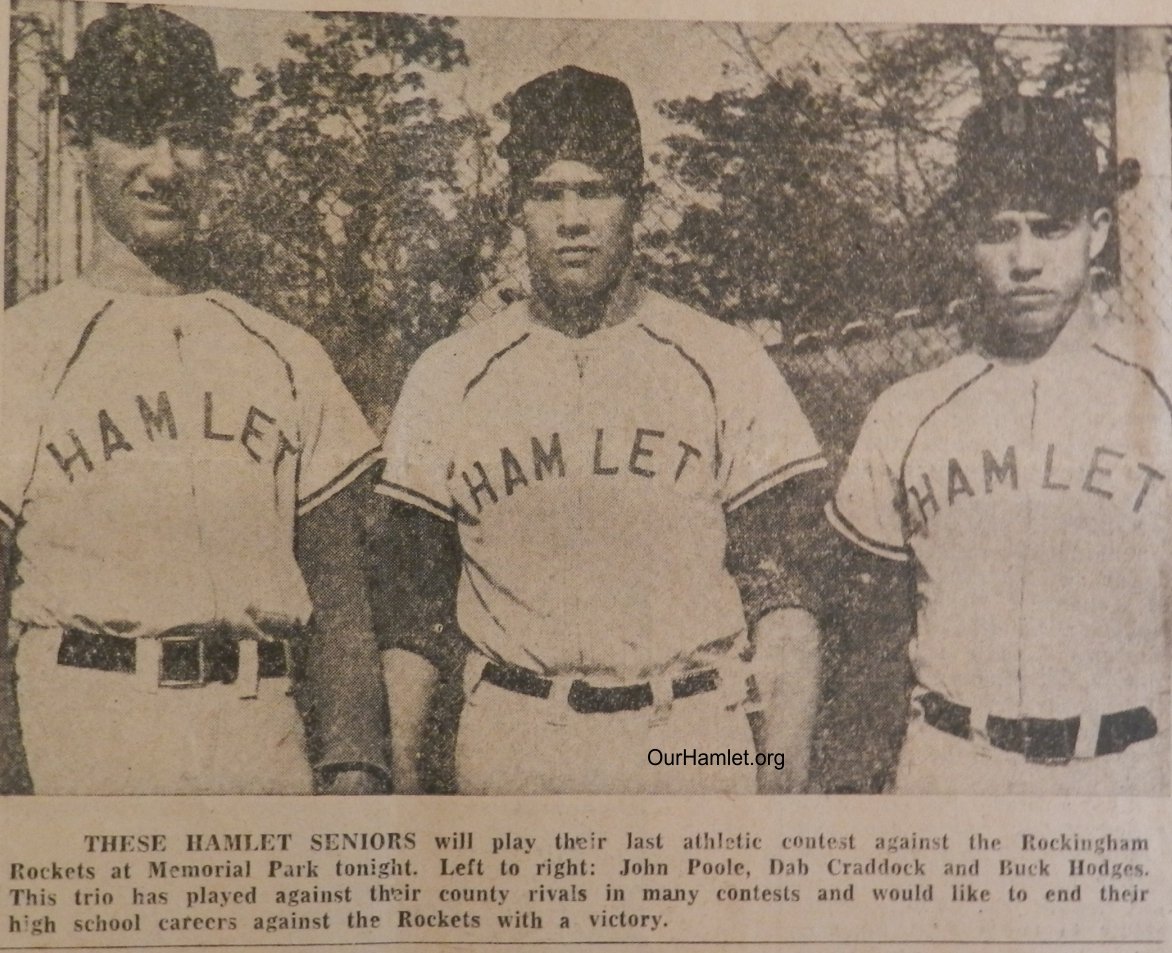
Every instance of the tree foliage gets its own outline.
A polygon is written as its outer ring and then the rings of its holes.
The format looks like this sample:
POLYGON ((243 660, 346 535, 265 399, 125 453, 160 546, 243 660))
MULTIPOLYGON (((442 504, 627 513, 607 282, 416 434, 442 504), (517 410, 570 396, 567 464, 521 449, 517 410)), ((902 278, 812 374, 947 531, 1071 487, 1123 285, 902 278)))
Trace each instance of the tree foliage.
POLYGON ((315 13, 319 30, 285 37, 291 54, 272 68, 256 68, 256 90, 247 101, 247 126, 240 138, 240 170, 224 204, 232 210, 221 224, 224 265, 240 291, 286 313, 309 310, 325 334, 342 327, 352 341, 373 341, 393 332, 425 342, 446 332, 478 286, 477 279, 492 257, 494 234, 493 198, 482 182, 486 129, 485 120, 466 111, 454 114, 427 91, 428 77, 467 66, 467 54, 450 18, 384 13, 315 13))
POLYGON ((692 97, 661 103, 661 112, 688 130, 669 137, 661 160, 670 177, 684 186, 690 198, 676 225, 651 230, 648 268, 667 290, 727 319, 785 315, 797 327, 813 316, 836 310, 860 291, 859 280, 868 270, 860 267, 882 242, 885 230, 874 214, 874 199, 854 188, 863 180, 864 162, 852 143, 859 116, 840 96, 816 93, 805 80, 788 80, 778 74, 757 91, 722 91, 703 101, 692 97))
POLYGON ((897 30, 833 25, 815 36, 805 63, 781 65, 770 44, 794 39, 780 30, 765 36, 736 27, 718 36, 739 64, 725 73, 740 80, 738 89, 661 103, 661 113, 682 125, 680 133, 669 138, 661 162, 684 196, 684 211, 651 232, 648 266, 661 285, 726 318, 779 317, 791 332, 843 324, 876 311, 890 312, 912 304, 941 304, 972 291, 949 206, 956 131, 963 116, 981 101, 1021 90, 1068 97, 1103 130, 1110 116, 1111 30, 1055 27, 1041 29, 958 25, 920 25, 897 30), (837 48, 833 71, 817 59, 831 54, 837 48))

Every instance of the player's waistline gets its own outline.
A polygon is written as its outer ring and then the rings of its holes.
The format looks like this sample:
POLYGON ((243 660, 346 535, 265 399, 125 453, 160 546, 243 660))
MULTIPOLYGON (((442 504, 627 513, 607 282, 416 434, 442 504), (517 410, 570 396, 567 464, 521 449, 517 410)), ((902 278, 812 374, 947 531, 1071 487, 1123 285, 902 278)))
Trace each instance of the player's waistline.
POLYGON ((657 714, 664 714, 673 702, 713 693, 722 693, 731 705, 743 704, 757 693, 751 672, 739 652, 731 652, 718 663, 627 684, 605 685, 594 684, 586 677, 563 674, 551 677, 528 668, 472 653, 466 664, 465 678, 467 691, 482 682, 516 694, 542 700, 577 713, 586 715, 637 712, 650 709, 657 714))
POLYGON ((997 749, 1021 755, 1031 763, 1061 765, 1076 759, 1092 758, 1122 752, 1131 745, 1155 737, 1158 732, 1157 718, 1148 707, 1142 706, 1099 715, 1079 715, 1063 718, 1005 717, 994 714, 981 715, 933 690, 923 689, 916 693, 914 700, 926 723, 933 728, 966 740, 984 742, 997 749))
POLYGON ((257 680, 285 678, 299 674, 301 653, 295 650, 293 639, 285 637, 258 638, 255 633, 224 624, 210 624, 170 629, 155 636, 140 638, 86 632, 75 628, 61 628, 56 657, 57 665, 127 675, 150 687, 170 689, 196 688, 214 684, 236 684, 245 698, 255 693, 257 680))

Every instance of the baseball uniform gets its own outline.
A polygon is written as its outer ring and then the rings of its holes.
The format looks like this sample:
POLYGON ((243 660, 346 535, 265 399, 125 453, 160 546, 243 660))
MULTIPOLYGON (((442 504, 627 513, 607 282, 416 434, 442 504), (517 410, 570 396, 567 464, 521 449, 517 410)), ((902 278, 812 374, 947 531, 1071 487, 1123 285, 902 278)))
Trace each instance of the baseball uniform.
POLYGON ((300 721, 290 693, 291 644, 309 618, 311 605, 294 553, 294 521, 347 485, 377 456, 377 441, 320 346, 305 333, 219 290, 171 297, 112 292, 77 279, 19 305, 4 315, 3 405, 0 409, 0 518, 16 531, 20 558, 12 606, 24 741, 37 793, 135 793, 294 792, 311 790, 300 721))
POLYGON ((1146 369, 1097 340, 1090 308, 1075 316, 1046 355, 1031 361, 1000 360, 972 352, 895 385, 879 398, 866 421, 828 515, 845 537, 877 556, 915 563, 919 610, 910 653, 919 685, 895 786, 904 793, 1164 793, 1167 787, 1168 635, 1168 530, 1172 509, 1172 400, 1146 369))
POLYGON ((794 477, 826 466, 806 418, 773 363, 748 335, 630 282, 615 295, 623 320, 577 339, 536 320, 527 299, 429 349, 410 372, 385 439, 386 466, 377 490, 457 525, 464 558, 456 602, 459 627, 476 647, 465 672, 467 696, 457 744, 457 770, 461 792, 753 791, 753 770, 652 768, 648 748, 753 749, 742 708, 746 682, 737 662, 747 627, 736 583, 725 567, 727 513, 794 477), (655 703, 633 710, 585 702, 594 688, 650 689, 655 703), (685 694, 673 682, 714 667, 720 684, 685 694), (508 680, 548 679, 545 696, 508 680))

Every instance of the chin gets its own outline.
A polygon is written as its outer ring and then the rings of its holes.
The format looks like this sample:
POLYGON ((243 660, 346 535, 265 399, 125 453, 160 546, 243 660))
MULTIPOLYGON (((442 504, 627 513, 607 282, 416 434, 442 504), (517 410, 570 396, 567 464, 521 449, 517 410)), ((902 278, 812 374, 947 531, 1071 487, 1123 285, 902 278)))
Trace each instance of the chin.
POLYGON ((136 253, 147 254, 164 255, 181 249, 190 245, 192 241, 192 233, 185 229, 164 229, 150 231, 136 235, 130 246, 136 253))
POLYGON ((555 281, 546 283, 546 285, 553 297, 560 302, 569 305, 588 301, 603 292, 607 286, 603 283, 593 282, 563 281, 555 281))
POLYGON ((1047 309, 1043 311, 1025 311, 1015 310, 1011 307, 1002 309, 999 324, 1004 333, 1025 338, 1043 338, 1055 335, 1060 332, 1070 318, 1072 311, 1065 309, 1047 309))

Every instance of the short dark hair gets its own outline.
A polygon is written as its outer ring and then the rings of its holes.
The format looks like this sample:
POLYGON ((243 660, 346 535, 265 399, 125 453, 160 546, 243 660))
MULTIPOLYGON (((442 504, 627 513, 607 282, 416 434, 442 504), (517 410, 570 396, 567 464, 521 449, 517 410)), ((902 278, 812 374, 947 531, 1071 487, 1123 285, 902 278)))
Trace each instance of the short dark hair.
POLYGON ((509 98, 510 129, 499 150, 509 164, 511 189, 510 212, 516 213, 523 202, 528 184, 553 162, 563 158, 584 162, 607 176, 618 191, 638 201, 642 196, 644 161, 640 124, 629 88, 621 80, 568 64, 522 85, 509 98))
POLYGON ((1014 95, 987 101, 968 115, 962 123, 957 142, 956 186, 951 196, 956 208, 965 218, 990 214, 1004 208, 1033 209, 1067 219, 1109 204, 1111 196, 1106 177, 1099 173, 1096 142, 1068 101, 1051 98, 1014 95))
POLYGON ((152 6, 132 8, 118 7, 86 27, 78 41, 76 53, 65 68, 68 90, 62 101, 62 111, 77 141, 87 146, 95 134, 129 142, 150 141, 167 123, 181 123, 211 143, 220 142, 235 119, 237 101, 228 78, 219 70, 211 37, 206 31, 169 11, 152 6))

